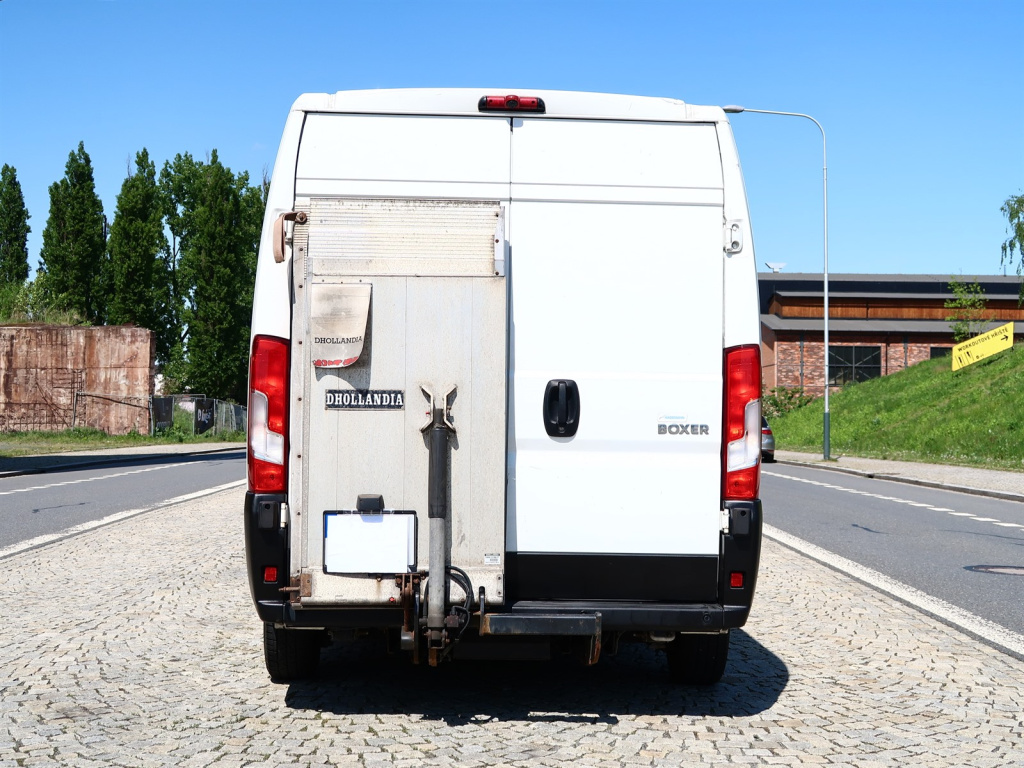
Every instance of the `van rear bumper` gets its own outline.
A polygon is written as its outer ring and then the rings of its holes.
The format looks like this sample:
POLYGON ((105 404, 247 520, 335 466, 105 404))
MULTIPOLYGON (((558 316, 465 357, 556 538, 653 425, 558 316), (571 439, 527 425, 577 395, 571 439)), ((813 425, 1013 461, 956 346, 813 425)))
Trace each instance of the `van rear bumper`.
MULTIPOLYGON (((521 623, 522 630, 513 634, 549 634, 529 630, 530 625, 555 627, 564 622, 551 620, 554 616, 569 622, 573 617, 600 616, 603 631, 651 631, 706 632, 742 627, 748 618, 750 607, 718 604, 648 604, 621 602, 522 601, 499 611, 487 614, 487 619, 521 623)), ((296 627, 322 628, 327 627, 341 628, 402 627, 403 611, 392 609, 296 609, 288 602, 267 600, 256 602, 257 612, 262 621, 296 627)), ((556 629, 551 634, 563 634, 556 629)))
MULTIPOLYGON (((762 535, 762 508, 759 500, 745 502, 731 501, 726 503, 730 518, 730 531, 722 535, 717 568, 717 590, 711 589, 711 600, 517 599, 487 614, 495 619, 495 628, 507 627, 501 634, 535 634, 546 625, 559 635, 558 626, 568 635, 582 632, 576 625, 591 625, 587 617, 597 617, 601 631, 715 632, 744 626, 749 615, 757 581, 762 535), (742 586, 733 587, 729 576, 734 573, 742 573, 742 586)), ((251 590, 258 615, 265 622, 296 627, 323 628, 368 628, 403 627, 404 616, 401 608, 316 607, 312 608, 295 607, 281 590, 288 572, 287 532, 267 509, 278 511, 285 496, 246 495, 246 550, 251 590), (279 565, 280 580, 276 583, 263 583, 261 567, 267 564, 279 565), (269 520, 260 525, 260 509, 269 520)))
POLYGON ((751 607, 714 604, 663 604, 593 601, 560 601, 556 602, 540 601, 521 601, 497 614, 487 614, 491 619, 499 616, 521 618, 524 624, 530 624, 530 617, 566 616, 578 615, 583 616, 601 615, 601 628, 605 631, 659 631, 698 632, 737 628, 745 624, 751 607))

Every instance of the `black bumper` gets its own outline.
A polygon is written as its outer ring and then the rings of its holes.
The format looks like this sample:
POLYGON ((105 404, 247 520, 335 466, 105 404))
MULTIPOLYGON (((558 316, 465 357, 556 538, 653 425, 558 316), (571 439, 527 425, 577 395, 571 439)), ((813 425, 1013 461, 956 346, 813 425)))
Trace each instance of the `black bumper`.
MULTIPOLYGON (((730 533, 722 535, 717 568, 708 574, 705 561, 670 566, 679 572, 658 573, 658 584, 670 580, 680 581, 664 594, 650 595, 653 599, 616 599, 615 594, 602 590, 604 599, 595 599, 589 595, 553 594, 544 596, 515 594, 519 590, 511 589, 511 602, 493 613, 521 617, 528 622, 530 616, 574 616, 600 614, 603 631, 715 631, 743 626, 748 618, 756 585, 762 537, 762 510, 760 501, 726 503, 730 516, 730 533), (703 586, 695 591, 687 575, 699 575, 703 586), (743 575, 741 587, 733 587, 730 578, 735 572, 743 575)), ((288 528, 280 526, 280 507, 286 496, 247 492, 245 500, 245 543, 250 589, 260 620, 297 627, 347 627, 351 628, 402 627, 404 614, 400 608, 297 608, 289 602, 288 583, 289 571, 288 528), (264 579, 265 566, 277 567, 277 581, 269 582, 264 579)), ((509 575, 515 577, 512 554, 509 575)), ((510 578, 510 586, 521 579, 510 578)), ((715 557, 705 559, 714 564, 715 557)))
POLYGON ((289 555, 288 528, 281 526, 281 505, 286 502, 286 496, 279 494, 258 494, 248 491, 245 495, 244 518, 245 549, 250 593, 262 618, 261 604, 287 601, 287 594, 280 590, 288 586, 289 574, 289 555), (268 581, 264 579, 266 567, 276 568, 276 580, 268 581))

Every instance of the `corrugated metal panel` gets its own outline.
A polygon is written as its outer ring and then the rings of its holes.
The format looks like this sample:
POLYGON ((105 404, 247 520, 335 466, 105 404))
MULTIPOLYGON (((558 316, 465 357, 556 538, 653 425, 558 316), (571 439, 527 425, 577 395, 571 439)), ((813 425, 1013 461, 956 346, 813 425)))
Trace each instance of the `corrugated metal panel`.
POLYGON ((126 326, 92 327, 26 325, 0 327, 0 432, 20 430, 59 430, 77 426, 90 426, 115 434, 149 430, 149 400, 153 385, 154 336, 150 330, 126 326))
POLYGON ((495 276, 495 235, 501 228, 502 214, 499 202, 480 202, 437 200, 359 199, 332 199, 314 198, 310 204, 309 253, 313 276, 387 275, 428 276, 495 276))

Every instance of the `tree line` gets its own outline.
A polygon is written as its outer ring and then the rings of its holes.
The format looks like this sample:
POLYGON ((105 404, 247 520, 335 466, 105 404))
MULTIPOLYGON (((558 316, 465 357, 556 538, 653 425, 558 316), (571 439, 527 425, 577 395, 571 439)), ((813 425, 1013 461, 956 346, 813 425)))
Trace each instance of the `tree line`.
MULTIPOLYGON (((268 182, 251 187, 247 172, 235 174, 220 162, 215 149, 205 162, 181 153, 158 170, 145 148, 138 152, 118 195, 113 222, 109 227, 95 188, 90 158, 81 142, 69 155, 64 177, 49 187, 50 206, 36 276, 29 281, 28 249, 29 217, 15 169, 5 163, 0 170, 0 322, 22 321, 103 324, 133 324, 155 332, 157 361, 169 391, 190 391, 242 401, 246 394, 248 343, 255 269, 268 182)), ((1024 194, 1008 197, 1000 209, 1008 221, 1007 238, 1001 245, 1001 262, 1024 266, 1024 194)))
POLYGON ((5 163, 0 171, 0 322, 55 322, 65 324, 131 324, 153 330, 156 341, 156 359, 168 392, 190 391, 241 402, 245 400, 250 319, 257 255, 268 183, 253 187, 246 172, 236 174, 222 164, 215 149, 204 162, 185 152, 164 163, 160 173, 145 148, 137 153, 119 192, 110 226, 95 188, 92 163, 81 142, 69 155, 64 176, 49 187, 50 206, 35 276, 30 281, 27 242, 30 218, 15 169, 5 163))

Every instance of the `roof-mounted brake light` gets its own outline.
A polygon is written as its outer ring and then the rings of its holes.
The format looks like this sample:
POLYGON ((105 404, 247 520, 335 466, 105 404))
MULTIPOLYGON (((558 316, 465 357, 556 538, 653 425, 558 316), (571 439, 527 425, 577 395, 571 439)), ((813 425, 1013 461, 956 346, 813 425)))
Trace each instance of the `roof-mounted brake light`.
POLYGON ((545 113, 546 109, 543 99, 535 97, 508 95, 506 96, 482 96, 478 104, 478 108, 480 112, 493 111, 505 111, 545 113))

